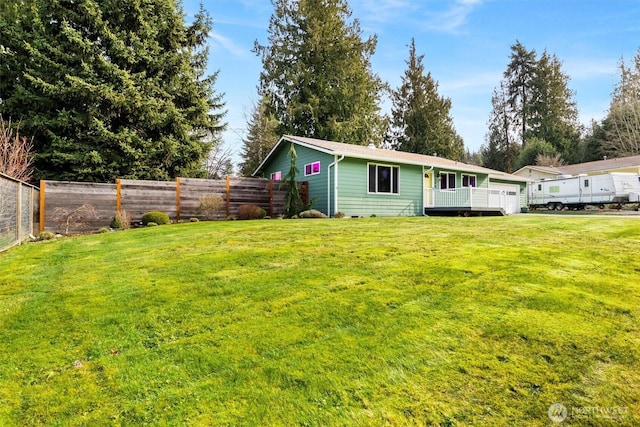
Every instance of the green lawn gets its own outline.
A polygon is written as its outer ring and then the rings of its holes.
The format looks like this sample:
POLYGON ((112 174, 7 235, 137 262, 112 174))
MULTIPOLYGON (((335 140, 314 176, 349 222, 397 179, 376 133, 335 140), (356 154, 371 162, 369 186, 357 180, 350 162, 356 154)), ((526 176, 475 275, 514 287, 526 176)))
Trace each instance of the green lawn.
POLYGON ((547 415, 550 404, 563 403, 569 412, 562 425, 640 426, 640 219, 524 216, 501 218, 387 218, 190 223, 29 244, 0 253, 0 425, 353 425, 534 426, 555 425, 547 415))

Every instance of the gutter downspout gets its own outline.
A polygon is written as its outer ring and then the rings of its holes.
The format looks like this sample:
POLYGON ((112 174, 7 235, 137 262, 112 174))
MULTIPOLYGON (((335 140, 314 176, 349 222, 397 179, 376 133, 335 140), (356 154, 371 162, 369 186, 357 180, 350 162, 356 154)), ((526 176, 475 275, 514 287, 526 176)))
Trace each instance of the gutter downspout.
POLYGON ((338 163, 344 159, 344 154, 338 159, 338 155, 334 155, 334 162, 330 164, 327 168, 327 185, 328 189, 327 196, 327 215, 331 217, 331 187, 330 172, 332 167, 334 167, 334 216, 337 211, 338 205, 338 163))
MULTIPOLYGON (((424 166, 423 168, 422 187, 423 192, 422 193, 422 199, 423 203, 422 216, 426 216, 425 209, 426 206, 424 182, 424 176, 425 174, 433 171, 434 170, 434 166, 432 165, 428 170, 424 170, 424 166)), ((433 188, 433 176, 432 178, 432 190, 433 188)), ((432 191, 432 197, 436 197, 435 196, 432 191)))

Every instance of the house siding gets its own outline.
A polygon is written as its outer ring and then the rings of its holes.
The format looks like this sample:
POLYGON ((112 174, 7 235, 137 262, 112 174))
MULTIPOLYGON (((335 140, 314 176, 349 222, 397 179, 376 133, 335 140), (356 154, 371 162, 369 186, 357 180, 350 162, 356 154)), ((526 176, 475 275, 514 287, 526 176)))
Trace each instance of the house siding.
MULTIPOLYGON (((344 158, 338 165, 339 176, 338 181, 338 210, 348 216, 370 216, 374 214, 378 216, 414 216, 422 214, 422 167, 391 162, 377 161, 369 161, 362 159, 344 158), (369 194, 368 189, 368 163, 382 164, 399 167, 399 194, 369 194)), ((333 202, 331 208, 334 209, 333 202)))
POLYGON ((462 187, 462 175, 472 175, 476 176, 476 188, 488 188, 488 175, 476 172, 464 172, 452 170, 444 168, 433 168, 433 175, 434 179, 433 181, 435 189, 439 189, 439 176, 441 172, 452 173, 456 173, 456 188, 462 187))
MULTIPOLYGON (((295 144, 295 148, 297 156, 296 165, 299 171, 296 177, 297 182, 307 181, 309 186, 309 202, 313 201, 312 208, 327 214, 327 168, 334 160, 333 156, 295 144), (320 173, 314 175, 304 176, 305 164, 320 161, 320 173)), ((272 160, 263 171, 263 176, 268 179, 273 172, 281 171, 283 179, 289 171, 291 162, 289 157, 290 143, 286 143, 281 146, 279 150, 275 153, 272 160)))

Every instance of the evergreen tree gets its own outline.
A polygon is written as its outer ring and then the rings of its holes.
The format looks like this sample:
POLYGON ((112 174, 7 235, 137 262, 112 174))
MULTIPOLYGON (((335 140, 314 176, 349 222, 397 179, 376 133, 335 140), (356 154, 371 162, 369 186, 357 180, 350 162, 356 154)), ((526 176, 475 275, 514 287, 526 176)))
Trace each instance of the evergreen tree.
POLYGON ((371 70, 370 58, 374 54, 377 40, 374 36, 362 41, 362 33, 357 18, 348 23, 352 13, 345 0, 271 0, 275 10, 270 19, 268 45, 264 46, 256 42, 255 52, 261 56, 263 64, 260 80, 259 93, 268 100, 267 114, 273 115, 279 122, 277 133, 324 139, 357 144, 367 144, 369 140, 381 140, 386 125, 379 115, 380 94, 384 84, 371 70))
POLYGON ((299 171, 296 165, 297 155, 294 144, 291 143, 289 152, 290 164, 290 168, 287 174, 283 178, 282 184, 287 185, 284 204, 284 213, 285 217, 290 218, 297 216, 304 208, 304 203, 300 194, 298 185, 296 179, 299 171))
POLYGON ((516 44, 511 46, 511 60, 504 74, 508 96, 508 104, 512 112, 512 122, 511 126, 518 132, 519 139, 522 146, 526 144, 527 131, 529 128, 529 120, 531 108, 534 74, 536 63, 536 55, 535 50, 527 50, 518 40, 516 44))
POLYGON ((552 157, 560 154, 556 150, 551 144, 544 140, 535 137, 528 140, 527 145, 521 150, 516 159, 514 165, 514 170, 517 170, 525 166, 537 164, 537 160, 539 156, 552 157))
POLYGON ((568 88, 569 78, 561 69, 561 63, 555 55, 549 55, 545 50, 535 65, 532 86, 532 94, 529 123, 530 129, 526 136, 526 141, 533 138, 546 141, 551 144, 557 153, 567 158, 571 157, 571 150, 580 137, 577 106, 573 98, 576 93, 568 88))
POLYGON ((256 170, 277 142, 279 138, 275 130, 278 124, 277 120, 271 116, 267 114, 265 102, 260 102, 255 105, 248 123, 248 135, 242 140, 243 144, 241 156, 243 160, 240 166, 240 174, 243 176, 251 176, 256 170))
POLYGON ((517 137, 513 125, 514 121, 513 117, 514 113, 510 107, 510 101, 508 88, 505 82, 502 82, 499 89, 495 89, 492 96, 492 109, 488 124, 488 132, 486 136, 486 141, 481 150, 483 166, 494 169, 509 172, 513 172, 515 159, 519 153, 520 147, 517 141, 517 137))
POLYGON ((561 63, 555 55, 550 55, 545 51, 538 60, 535 50, 528 50, 518 41, 512 48, 511 60, 504 74, 504 79, 500 85, 500 90, 494 93, 493 108, 489 122, 488 142, 494 149, 486 151, 485 155, 491 154, 504 157, 499 161, 493 159, 490 163, 500 163, 505 171, 513 171, 515 166, 514 162, 520 150, 526 147, 528 141, 533 138, 545 141, 553 146, 556 152, 567 158, 575 157, 572 153, 579 141, 580 133, 577 108, 573 99, 574 93, 568 87, 569 78, 561 69, 561 63))
POLYGON ((15 13, 12 20, 0 20, 0 38, 4 46, 0 52, 0 115, 21 121, 23 131, 34 136, 37 174, 40 178, 91 181, 110 181, 117 177, 130 178, 168 179, 177 176, 202 176, 203 163, 212 145, 217 142, 222 129, 223 101, 214 89, 216 75, 205 76, 208 54, 205 43, 211 28, 211 20, 202 8, 191 25, 185 25, 183 12, 175 0, 114 0, 110 1, 82 0, 71 2, 40 0, 8 0, 15 13))
POLYGON ((422 62, 424 55, 416 56, 415 39, 412 39, 409 51, 409 57, 401 86, 396 90, 392 91, 392 126, 390 130, 391 138, 397 150, 429 155, 436 153, 440 156, 460 161, 464 156, 464 145, 462 139, 454 129, 453 121, 450 115, 451 100, 440 96, 438 92, 438 83, 434 81, 430 73, 425 74, 424 66, 422 62))

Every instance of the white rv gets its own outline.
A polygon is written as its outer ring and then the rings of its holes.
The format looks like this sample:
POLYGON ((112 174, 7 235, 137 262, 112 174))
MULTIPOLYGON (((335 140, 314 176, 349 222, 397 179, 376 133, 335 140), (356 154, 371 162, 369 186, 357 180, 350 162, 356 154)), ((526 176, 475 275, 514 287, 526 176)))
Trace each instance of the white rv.
POLYGON ((617 204, 636 203, 640 202, 640 177, 632 173, 612 173, 596 175, 560 176, 554 179, 547 179, 530 184, 528 198, 530 208, 546 207, 551 210, 560 210, 565 207, 582 209, 588 205, 604 206, 606 204, 617 204))

